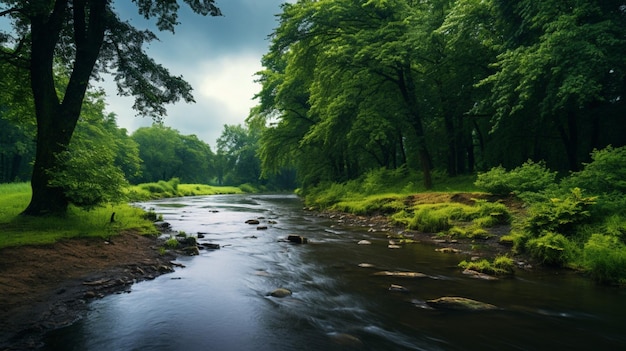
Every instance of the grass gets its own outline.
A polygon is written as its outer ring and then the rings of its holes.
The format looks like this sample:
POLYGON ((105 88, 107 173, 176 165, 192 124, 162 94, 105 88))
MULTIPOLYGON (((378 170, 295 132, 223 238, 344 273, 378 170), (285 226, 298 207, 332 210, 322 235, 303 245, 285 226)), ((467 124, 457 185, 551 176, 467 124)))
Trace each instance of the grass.
MULTIPOLYGON (((24 217, 19 215, 28 205, 31 195, 30 183, 9 183, 0 185, 0 225, 2 229, 0 236, 0 248, 28 245, 50 244, 63 239, 93 237, 108 238, 123 231, 132 230, 144 234, 158 234, 151 221, 147 219, 145 211, 126 204, 109 205, 86 211, 71 205, 65 218, 50 217, 24 217), (112 212, 115 212, 115 220, 112 224, 110 220, 112 212)), ((200 184, 178 184, 175 179, 168 182, 160 182, 133 186, 128 189, 128 194, 132 201, 139 201, 148 199, 184 196, 244 193, 239 187, 218 187, 200 184)))
POLYGON ((24 245, 31 245, 50 244, 66 238, 85 237, 98 237, 107 238, 124 230, 133 230, 146 234, 157 234, 151 221, 142 218, 143 210, 124 204, 99 208, 87 212, 71 205, 66 218, 48 217, 23 217, 18 215, 28 206, 31 194, 30 184, 26 183, 12 183, 10 184, 0 184, 0 224, 2 228, 2 234, 0 234, 0 248, 24 245), (111 223, 110 219, 112 212, 116 213, 115 222, 111 223))
MULTIPOLYGON (((206 195, 229 194, 240 194, 246 192, 239 187, 229 186, 213 186, 202 184, 179 184, 177 179, 175 178, 169 181, 162 181, 150 183, 146 183, 132 186, 127 190, 127 195, 130 201, 142 201, 154 199, 174 197, 206 195)), ((248 186, 243 188, 248 190, 248 186)))

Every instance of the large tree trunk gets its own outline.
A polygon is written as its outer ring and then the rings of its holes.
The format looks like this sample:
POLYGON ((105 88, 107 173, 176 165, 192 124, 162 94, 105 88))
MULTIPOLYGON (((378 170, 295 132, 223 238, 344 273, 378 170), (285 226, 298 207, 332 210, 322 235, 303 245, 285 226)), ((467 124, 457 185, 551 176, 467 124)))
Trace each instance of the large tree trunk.
POLYGON ((23 213, 25 215, 39 216, 44 215, 65 215, 69 202, 62 188, 50 186, 51 177, 50 170, 61 167, 58 163, 56 154, 67 150, 79 117, 90 76, 100 51, 104 37, 107 0, 74 0, 72 6, 72 19, 76 52, 73 69, 68 83, 64 90, 63 101, 59 100, 55 86, 53 66, 55 50, 63 26, 68 22, 67 13, 68 0, 57 0, 54 4, 54 8, 49 12, 45 9, 31 16, 31 48, 30 77, 34 100, 37 125, 37 147, 31 183, 32 195, 30 203, 23 213))

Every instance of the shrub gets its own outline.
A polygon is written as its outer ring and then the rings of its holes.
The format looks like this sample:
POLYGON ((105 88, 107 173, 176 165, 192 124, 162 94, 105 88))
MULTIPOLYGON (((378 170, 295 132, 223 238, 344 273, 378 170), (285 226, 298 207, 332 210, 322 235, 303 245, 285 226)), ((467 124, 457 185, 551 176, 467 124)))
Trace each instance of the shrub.
POLYGON ((510 193, 533 192, 541 191, 554 183, 556 178, 556 172, 551 172, 546 166, 544 162, 533 163, 530 159, 522 165, 508 172, 501 166, 494 167, 490 171, 478 174, 477 179, 474 184, 478 187, 490 193, 501 195, 505 195, 510 193))
POLYGON ((617 239, 616 237, 598 234, 594 234, 584 246, 583 254, 585 267, 596 281, 604 283, 618 283, 626 280, 626 246, 617 239))
POLYGON ((591 154, 592 162, 585 164, 583 170, 572 174, 561 182, 562 186, 567 187, 580 187, 593 194, 602 194, 615 192, 622 193, 626 193, 626 162, 626 147, 614 148, 609 146, 602 150, 594 150, 591 154))
POLYGON ((559 266, 565 265, 571 257, 574 257, 576 248, 566 237, 561 234, 552 232, 545 232, 544 235, 537 238, 531 239, 526 243, 526 248, 533 257, 545 264, 559 266))
POLYGON ((481 218, 488 217, 492 219, 488 220, 484 219, 481 221, 485 221, 486 226, 492 226, 498 224, 505 224, 510 222, 511 216, 507 208, 504 204, 495 202, 488 202, 484 200, 476 200, 476 205, 478 209, 478 214, 481 218))
POLYGON ((409 228, 418 230, 427 233, 435 233, 447 230, 451 227, 450 221, 450 217, 441 211, 436 211, 430 208, 429 207, 418 209, 413 218, 409 223, 409 228))
POLYGON ((596 197, 584 197, 580 188, 573 188, 569 195, 563 198, 553 198, 549 201, 533 204, 530 209, 530 214, 525 227, 534 237, 544 231, 550 231, 562 233, 570 235, 574 232, 575 226, 586 222, 591 216, 590 207, 595 204, 596 197))

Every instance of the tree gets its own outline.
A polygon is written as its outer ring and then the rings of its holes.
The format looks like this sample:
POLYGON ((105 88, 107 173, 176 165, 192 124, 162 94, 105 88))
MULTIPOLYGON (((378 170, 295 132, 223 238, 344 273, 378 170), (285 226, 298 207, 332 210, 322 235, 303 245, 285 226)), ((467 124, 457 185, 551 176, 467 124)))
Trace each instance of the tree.
MULTIPOLYGON (((560 1, 539 1, 526 0, 513 2, 500 0, 494 1, 500 17, 509 26, 502 26, 504 36, 509 38, 495 64, 496 71, 481 83, 491 88, 492 93, 485 105, 494 111, 496 126, 518 119, 519 124, 527 124, 529 118, 536 122, 538 128, 532 132, 539 135, 551 131, 560 141, 567 161, 566 168, 577 170, 582 158, 594 148, 604 147, 601 137, 610 130, 601 131, 601 116, 612 110, 623 111, 623 101, 626 79, 626 61, 623 54, 626 50, 626 8, 623 1, 609 1, 581 0, 564 2, 560 1), (539 118, 532 117, 535 113, 539 118)), ((620 128, 624 119, 608 124, 609 129, 620 128)))
POLYGON ((73 136, 67 150, 56 155, 57 166, 47 171, 51 176, 50 185, 62 188, 65 195, 69 202, 84 209, 91 209, 99 205, 107 203, 118 202, 125 199, 124 186, 128 185, 127 178, 139 172, 140 162, 137 144, 132 141, 123 129, 118 128, 113 114, 105 115, 104 92, 88 92, 83 102, 83 107, 73 136))
POLYGON ((237 185, 247 183, 258 184, 261 173, 259 160, 257 156, 258 133, 241 125, 225 125, 222 133, 217 140, 217 149, 218 159, 225 167, 221 169, 219 178, 226 183, 237 185))
POLYGON ((211 164, 214 156, 209 146, 194 135, 183 135, 176 130, 157 123, 150 127, 140 128, 133 133, 131 139, 139 145, 139 156, 142 161, 140 175, 130 179, 136 183, 155 182, 161 180, 168 180, 175 177, 186 183, 209 183, 214 174, 211 164))
MULTIPOLYGON (((165 114, 164 104, 176 102, 181 98, 188 102, 192 101, 191 88, 181 77, 174 77, 163 67, 155 62, 143 50, 143 44, 156 38, 155 34, 148 30, 140 31, 118 17, 110 0, 2 0, 0 4, 0 15, 11 19, 13 32, 0 34, 0 44, 4 46, 11 45, 12 49, 0 51, 0 59, 29 71, 37 124, 36 153, 31 184, 33 192, 30 203, 22 214, 28 215, 65 214, 69 201, 63 188, 51 184, 50 170, 60 167, 58 155, 67 151, 78 120, 89 81, 100 73, 113 71, 120 94, 135 96, 134 108, 142 114, 159 119, 165 114), (58 66, 68 72, 69 80, 65 86, 57 88, 53 73, 58 66), (60 97, 58 91, 64 92, 60 97)), ((170 0, 144 0, 135 2, 141 15, 147 18, 157 18, 157 29, 173 31, 177 21, 178 4, 170 0)), ((217 16, 221 13, 212 0, 184 0, 198 14, 217 16)))

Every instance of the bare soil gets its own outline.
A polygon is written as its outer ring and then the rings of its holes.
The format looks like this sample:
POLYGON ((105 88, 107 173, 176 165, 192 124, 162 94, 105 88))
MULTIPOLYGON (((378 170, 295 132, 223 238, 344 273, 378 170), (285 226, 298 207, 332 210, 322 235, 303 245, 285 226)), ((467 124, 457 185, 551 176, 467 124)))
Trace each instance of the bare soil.
POLYGON ((156 237, 144 236, 130 232, 125 232, 107 241, 100 238, 84 238, 64 240, 51 245, 11 247, 0 250, 0 350, 21 350, 36 349, 42 346, 41 338, 48 331, 71 324, 80 318, 87 310, 87 302, 92 299, 99 298, 112 293, 128 291, 131 285, 135 282, 154 278, 158 275, 172 271, 172 261, 176 257, 171 254, 161 254, 158 249, 159 243, 156 237))

